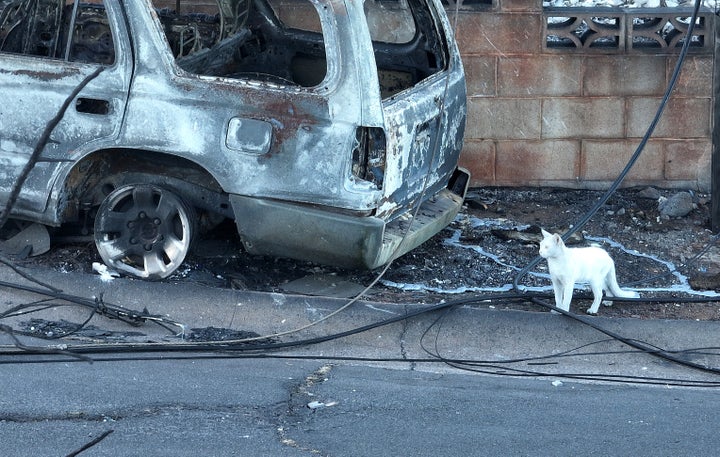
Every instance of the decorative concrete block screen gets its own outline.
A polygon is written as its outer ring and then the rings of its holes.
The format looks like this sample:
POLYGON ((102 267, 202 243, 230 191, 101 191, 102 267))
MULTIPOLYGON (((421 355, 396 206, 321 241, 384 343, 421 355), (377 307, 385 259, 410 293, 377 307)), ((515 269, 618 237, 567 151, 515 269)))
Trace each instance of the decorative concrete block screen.
MULTIPOLYGON (((464 0, 458 4, 446 4, 452 21, 457 10, 457 38, 463 55, 468 81, 468 124, 461 164, 473 172, 473 186, 554 186, 595 189, 606 188, 620 172, 638 145, 653 117, 667 86, 686 35, 691 8, 613 8, 543 7, 542 0, 464 0)), ((687 188, 709 191, 715 97, 713 91, 715 32, 715 13, 704 7, 691 40, 691 49, 674 92, 661 121, 639 160, 624 182, 625 186, 652 185, 669 188, 687 188)))
MULTIPOLYGON (((546 50, 559 49, 576 49, 606 51, 634 51, 659 53, 677 50, 682 47, 686 38, 691 11, 685 8, 558 8, 544 8, 544 34, 546 50)), ((705 11, 701 14, 695 27, 690 44, 694 50, 712 51, 714 30, 707 25, 712 23, 713 13, 705 11)))

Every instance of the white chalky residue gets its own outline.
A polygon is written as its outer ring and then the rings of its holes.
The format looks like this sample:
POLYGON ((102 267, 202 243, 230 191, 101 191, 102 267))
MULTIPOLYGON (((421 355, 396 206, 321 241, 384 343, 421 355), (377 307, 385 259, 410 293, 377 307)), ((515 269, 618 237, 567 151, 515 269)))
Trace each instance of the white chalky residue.
MULTIPOLYGON (((605 243, 632 256, 652 260, 662 265, 669 270, 679 283, 671 284, 665 287, 631 288, 639 292, 680 292, 695 296, 712 297, 719 297, 720 293, 713 291, 697 291, 693 289, 686 276, 676 270, 676 266, 671 262, 660 258, 654 255, 625 248, 622 244, 607 237, 601 237, 585 236, 586 239, 599 243, 605 243)), ((513 286, 509 283, 499 287, 471 286, 463 286, 452 288, 446 288, 424 284, 399 283, 387 280, 380 280, 383 285, 406 291, 424 291, 448 294, 458 294, 470 292, 503 292, 512 290, 513 286)), ((464 249, 469 249, 489 259, 500 266, 516 271, 520 271, 521 267, 506 263, 500 257, 485 250, 478 245, 464 244, 460 241, 461 229, 452 230, 452 235, 442 242, 447 245, 464 249)), ((474 228, 487 228, 525 230, 529 225, 520 225, 504 219, 482 219, 474 217, 470 217, 464 221, 474 228)), ((552 290, 552 286, 527 286, 521 285, 519 290, 531 292, 544 292, 552 290)), ((530 271, 528 275, 541 278, 549 279, 549 274, 530 271)), ((458 216, 458 220, 463 216, 458 216)))

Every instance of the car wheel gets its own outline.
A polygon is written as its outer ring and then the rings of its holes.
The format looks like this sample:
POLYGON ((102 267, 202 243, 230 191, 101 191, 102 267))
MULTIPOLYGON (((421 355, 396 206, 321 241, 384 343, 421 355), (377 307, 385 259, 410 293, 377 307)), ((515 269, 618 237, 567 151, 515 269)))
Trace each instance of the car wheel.
POLYGON ((108 194, 99 207, 94 223, 94 237, 98 252, 107 266, 135 277, 153 280, 163 279, 171 275, 183 262, 189 250, 194 232, 195 217, 191 207, 187 205, 177 196, 166 189, 153 185, 127 185, 118 188, 108 194))

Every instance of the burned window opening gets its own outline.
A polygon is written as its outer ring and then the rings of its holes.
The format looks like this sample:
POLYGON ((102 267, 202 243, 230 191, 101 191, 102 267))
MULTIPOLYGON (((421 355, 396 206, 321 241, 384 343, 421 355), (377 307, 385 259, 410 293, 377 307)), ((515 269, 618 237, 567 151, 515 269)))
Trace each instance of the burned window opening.
MULTIPOLYGON (((289 27, 278 19, 274 6, 265 0, 230 1, 219 0, 216 11, 207 5, 201 6, 180 2, 181 14, 169 5, 159 10, 159 15, 178 66, 187 72, 208 76, 255 80, 290 86, 315 87, 324 80, 327 72, 324 37, 320 30, 306 30, 296 27, 289 27)), ((316 10, 309 2, 303 0, 292 3, 305 6, 302 10, 310 24, 319 23, 316 10)), ((163 5, 162 1, 156 1, 155 6, 163 5)))
POLYGON ((111 64, 116 60, 113 40, 105 10, 100 3, 86 2, 76 4, 62 0, 17 0, 13 1, 0 1, 0 51, 4 52, 88 63, 111 64))
POLYGON ((444 40, 440 31, 435 29, 435 22, 420 0, 377 1, 369 0, 365 2, 365 10, 371 32, 383 99, 388 98, 413 86, 432 75, 447 68, 448 54, 443 44, 444 40), (398 28, 412 31, 412 36, 397 35, 395 31, 398 28))
MULTIPOLYGON (((67 56, 68 60, 89 63, 97 63, 111 65, 115 59, 114 45, 105 9, 101 5, 93 4, 81 4, 74 22, 73 35, 67 56)), ((69 18, 66 14, 65 30, 69 27, 69 18)))
POLYGON ((62 0, 17 0, 0 2, 0 49, 4 52, 33 55, 43 57, 55 57, 60 36, 60 28, 62 12, 62 0))

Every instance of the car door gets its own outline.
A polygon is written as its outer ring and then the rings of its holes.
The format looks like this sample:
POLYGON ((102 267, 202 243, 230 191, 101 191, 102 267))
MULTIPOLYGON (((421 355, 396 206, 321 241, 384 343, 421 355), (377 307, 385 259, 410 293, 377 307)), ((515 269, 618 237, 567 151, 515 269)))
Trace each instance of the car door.
POLYGON ((44 217, 57 167, 75 160, 86 152, 112 143, 120 129, 125 108, 132 69, 132 61, 119 3, 99 0, 85 0, 81 3, 70 0, 0 0, 0 92, 2 99, 0 106, 0 205, 4 202, 50 120, 57 115, 62 105, 77 86, 97 69, 102 71, 84 87, 70 104, 61 121, 55 128, 42 152, 40 161, 33 168, 14 207, 14 213, 39 222, 54 223, 55 211, 44 217))

